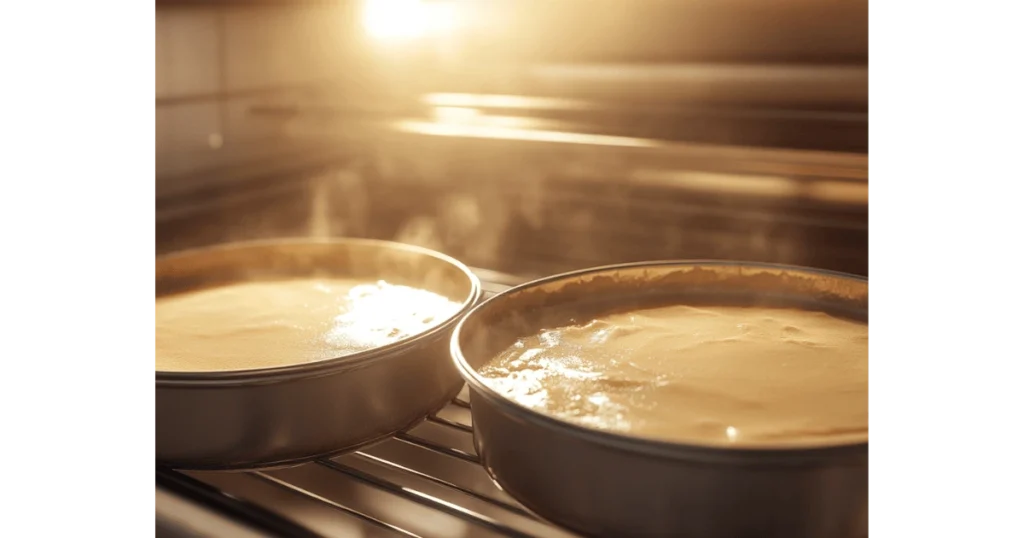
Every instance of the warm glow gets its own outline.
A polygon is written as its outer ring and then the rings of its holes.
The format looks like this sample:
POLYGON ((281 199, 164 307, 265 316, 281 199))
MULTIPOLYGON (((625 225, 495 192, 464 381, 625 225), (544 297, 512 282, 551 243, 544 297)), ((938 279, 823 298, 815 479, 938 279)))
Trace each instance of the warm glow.
POLYGON ((478 119, 481 115, 479 110, 473 108, 455 107, 436 107, 433 112, 437 121, 444 123, 468 123, 478 119))
POLYGON ((394 125, 398 130, 411 133, 441 136, 546 142, 601 146, 633 147, 655 147, 659 145, 658 141, 637 138, 542 130, 445 122, 399 121, 394 125))
POLYGON ((521 109, 537 110, 542 109, 567 110, 580 110, 590 108, 585 102, 570 99, 509 95, 485 94, 437 93, 427 94, 422 99, 425 103, 440 107, 465 107, 488 108, 521 109))
POLYGON ((372 37, 390 40, 412 39, 429 35, 438 35, 452 30, 456 22, 456 15, 453 5, 449 2, 417 0, 366 0, 362 19, 364 27, 372 37))
POLYGON ((533 118, 526 117, 508 116, 485 114, 478 109, 465 107, 435 107, 433 110, 435 122, 439 124, 498 128, 521 129, 542 129, 546 123, 533 118))

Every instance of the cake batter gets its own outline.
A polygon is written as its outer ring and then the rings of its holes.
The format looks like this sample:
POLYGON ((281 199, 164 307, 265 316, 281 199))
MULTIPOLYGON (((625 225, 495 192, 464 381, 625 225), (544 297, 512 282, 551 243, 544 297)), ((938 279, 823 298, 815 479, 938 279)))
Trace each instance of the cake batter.
POLYGON ((272 367, 330 359, 389 344, 429 329, 445 321, 460 309, 460 304, 426 290, 372 281, 341 279, 296 279, 276 281, 246 282, 156 299, 156 371, 221 371, 272 367))
POLYGON ((733 446, 802 446, 867 441, 868 429, 868 325, 816 312, 793 309, 738 307, 700 308, 678 305, 607 315, 581 325, 555 327, 519 340, 479 370, 488 385, 502 394, 537 411, 589 427, 662 440, 733 446))

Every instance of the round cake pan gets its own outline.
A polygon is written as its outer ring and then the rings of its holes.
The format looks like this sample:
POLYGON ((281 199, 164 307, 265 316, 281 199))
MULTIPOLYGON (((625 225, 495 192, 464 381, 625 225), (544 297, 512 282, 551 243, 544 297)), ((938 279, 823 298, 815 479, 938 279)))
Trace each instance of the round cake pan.
POLYGON ((450 343, 455 364, 469 385, 475 445, 484 467, 499 486, 540 517, 587 536, 609 536, 708 538, 726 537, 797 538, 842 538, 867 536, 868 444, 864 443, 793 449, 739 448, 667 442, 588 428, 537 412, 490 389, 476 370, 519 338, 573 319, 573 311, 632 308, 669 303, 806 307, 867 321, 868 280, 850 275, 789 266, 711 261, 707 262, 654 262, 597 268, 546 278, 513 288, 482 303, 460 321, 450 343))
POLYGON ((462 303, 459 312, 429 330, 385 346, 334 359, 271 368, 215 372, 156 372, 156 464, 185 469, 246 469, 285 466, 362 447, 410 427, 445 405, 462 388, 462 381, 449 359, 449 339, 457 320, 481 298, 480 282, 466 266, 447 256, 421 248, 390 242, 358 239, 316 240, 301 239, 235 243, 181 252, 156 259, 156 297, 243 281, 303 277, 335 277, 379 280, 426 289, 462 303))

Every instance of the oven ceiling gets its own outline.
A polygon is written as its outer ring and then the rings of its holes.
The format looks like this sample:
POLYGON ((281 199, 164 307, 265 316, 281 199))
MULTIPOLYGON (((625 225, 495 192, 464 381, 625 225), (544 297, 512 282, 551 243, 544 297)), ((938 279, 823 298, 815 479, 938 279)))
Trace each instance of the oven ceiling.
MULTIPOLYGON (((451 4, 453 10, 463 15, 458 37, 471 43, 471 54, 510 61, 645 63, 782 63, 866 65, 868 60, 868 2, 864 0, 714 0, 565 0, 557 2, 546 0, 426 0, 434 4, 451 4)), ((355 15, 361 9, 359 1, 350 0, 156 0, 157 8, 189 6, 221 7, 330 8, 355 15)))

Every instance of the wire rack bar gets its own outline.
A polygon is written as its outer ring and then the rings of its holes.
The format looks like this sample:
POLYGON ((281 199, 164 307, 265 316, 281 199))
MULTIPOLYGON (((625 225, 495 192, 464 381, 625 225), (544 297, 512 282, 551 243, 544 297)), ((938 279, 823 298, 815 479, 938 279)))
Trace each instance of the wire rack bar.
POLYGON ((428 416, 429 421, 437 424, 452 428, 462 432, 472 434, 473 430, 471 426, 457 422, 435 415, 428 416))
POLYGON ((486 515, 480 514, 458 505, 435 497, 425 493, 390 481, 355 468, 332 460, 318 460, 316 463, 349 476, 380 489, 406 499, 459 518, 465 521, 485 527, 508 536, 526 538, 531 536, 508 526, 486 515))
POLYGON ((338 503, 285 481, 258 471, 249 473, 250 475, 263 480, 271 484, 285 489, 289 491, 319 502, 344 513, 355 517, 367 523, 393 532, 411 538, 423 538, 418 535, 406 530, 371 516, 338 503))
POLYGON ((394 436, 394 439, 448 456, 456 458, 479 465, 480 461, 477 455, 473 454, 454 448, 443 445, 438 443, 405 433, 399 433, 394 436))
POLYGON ((488 503, 510 512, 536 520, 535 516, 520 507, 464 487, 454 483, 380 457, 362 452, 352 454, 356 458, 389 469, 411 475, 488 503))
POLYGON ((211 485, 174 470, 163 468, 156 468, 156 485, 166 490, 198 500, 224 514, 235 518, 255 528, 278 535, 299 538, 320 538, 320 535, 292 520, 258 505, 225 492, 211 485))

